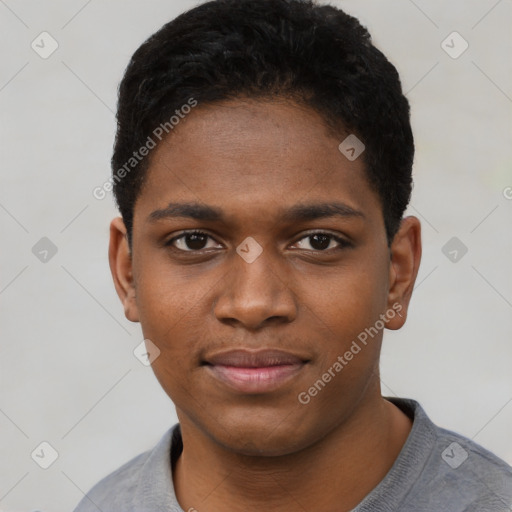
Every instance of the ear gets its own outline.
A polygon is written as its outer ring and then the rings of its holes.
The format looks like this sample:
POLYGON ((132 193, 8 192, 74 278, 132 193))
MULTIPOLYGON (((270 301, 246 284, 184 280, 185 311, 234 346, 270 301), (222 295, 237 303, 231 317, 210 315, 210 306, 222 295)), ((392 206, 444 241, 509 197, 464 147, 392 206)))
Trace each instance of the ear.
POLYGON ((132 258, 127 239, 127 231, 121 216, 112 220, 110 227, 109 260, 110 267, 115 287, 118 295, 124 307, 125 315, 127 319, 133 322, 138 322, 139 318, 136 300, 135 284, 133 279, 132 258))
POLYGON ((390 250, 389 284, 388 301, 388 311, 394 311, 395 315, 386 321, 386 328, 394 330, 400 329, 405 323, 409 304, 416 279, 421 259, 422 248, 421 245, 421 225, 419 219, 413 216, 405 217, 401 222, 400 227, 392 242, 390 250))

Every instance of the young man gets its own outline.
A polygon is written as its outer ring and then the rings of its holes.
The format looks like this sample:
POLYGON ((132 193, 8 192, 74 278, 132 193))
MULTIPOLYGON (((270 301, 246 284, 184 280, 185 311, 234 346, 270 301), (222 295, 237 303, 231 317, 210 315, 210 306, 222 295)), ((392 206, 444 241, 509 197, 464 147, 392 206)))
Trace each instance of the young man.
POLYGON ((115 285, 129 320, 141 323, 155 375, 176 406, 179 421, 151 451, 140 455, 97 484, 84 498, 75 511, 130 512, 196 511, 200 512, 295 511, 355 512, 504 511, 512 508, 512 467, 461 435, 436 427, 415 400, 382 398, 379 376, 379 356, 384 328, 396 330, 404 325, 421 257, 420 222, 413 216, 402 218, 410 197, 414 147, 407 103, 396 70, 372 44, 368 32, 354 18, 333 7, 297 0, 218 0, 204 4, 178 17, 149 38, 134 54, 120 88, 112 183, 122 217, 112 221, 109 258, 115 285))

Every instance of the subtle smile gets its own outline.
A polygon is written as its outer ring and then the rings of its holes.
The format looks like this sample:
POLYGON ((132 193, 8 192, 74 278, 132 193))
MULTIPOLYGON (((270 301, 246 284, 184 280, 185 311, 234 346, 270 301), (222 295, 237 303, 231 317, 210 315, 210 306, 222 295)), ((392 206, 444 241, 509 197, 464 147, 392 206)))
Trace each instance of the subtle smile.
POLYGON ((296 376, 308 361, 289 353, 276 350, 266 350, 255 352, 251 352, 244 350, 233 350, 210 357, 204 362, 204 366, 214 378, 226 384, 233 389, 243 393, 263 393, 273 391, 296 376))

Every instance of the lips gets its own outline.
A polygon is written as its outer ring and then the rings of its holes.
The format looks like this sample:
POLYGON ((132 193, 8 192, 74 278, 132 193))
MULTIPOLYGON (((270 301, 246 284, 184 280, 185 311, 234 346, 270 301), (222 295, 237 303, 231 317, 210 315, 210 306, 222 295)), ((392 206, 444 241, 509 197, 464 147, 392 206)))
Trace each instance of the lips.
POLYGON ((204 364, 206 370, 217 380, 239 392, 256 394, 274 391, 288 382, 301 371, 308 360, 294 354, 278 350, 261 350, 257 351, 239 350, 232 350, 226 352, 215 354, 205 359, 204 364))
POLYGON ((304 362, 301 358, 290 353, 277 350, 262 350, 253 352, 245 350, 230 350, 232 351, 217 354, 205 359, 207 363, 213 365, 219 365, 243 368, 249 368, 270 367, 282 365, 292 365, 304 362))

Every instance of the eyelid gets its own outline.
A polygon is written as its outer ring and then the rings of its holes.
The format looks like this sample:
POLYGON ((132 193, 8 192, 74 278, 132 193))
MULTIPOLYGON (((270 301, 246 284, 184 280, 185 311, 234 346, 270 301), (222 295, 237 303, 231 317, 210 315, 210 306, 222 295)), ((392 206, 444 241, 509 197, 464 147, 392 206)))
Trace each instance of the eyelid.
POLYGON ((348 239, 338 234, 332 233, 331 231, 323 229, 316 229, 301 234, 300 237, 295 240, 294 245, 305 238, 318 234, 327 235, 339 243, 339 247, 333 249, 321 251, 322 250, 314 250, 314 252, 325 253, 329 252, 333 250, 340 249, 347 247, 353 247, 353 243, 348 239))
POLYGON ((174 245, 174 242, 187 236, 195 234, 205 236, 209 239, 213 240, 216 244, 223 245, 217 241, 215 237, 208 232, 203 230, 195 229, 185 230, 175 235, 171 238, 163 242, 163 247, 171 250, 177 253, 186 254, 195 254, 199 255, 219 248, 205 248, 198 250, 184 250, 179 248, 174 245))
MULTIPOLYGON (((336 248, 322 251, 323 250, 308 250, 311 251, 320 253, 325 252, 325 253, 349 247, 354 247, 351 241, 337 234, 332 233, 328 230, 317 229, 315 230, 311 230, 301 234, 300 237, 296 238, 292 245, 294 245, 306 238, 319 234, 327 235, 336 241, 340 245, 336 248)), ((185 230, 165 242, 164 245, 175 249, 180 252, 184 252, 199 253, 206 249, 185 251, 177 248, 173 246, 173 242, 186 236, 194 234, 205 235, 216 242, 217 244, 222 245, 213 235, 206 231, 197 229, 193 229, 189 230, 185 230)), ((304 251, 308 249, 300 249, 304 251)))

